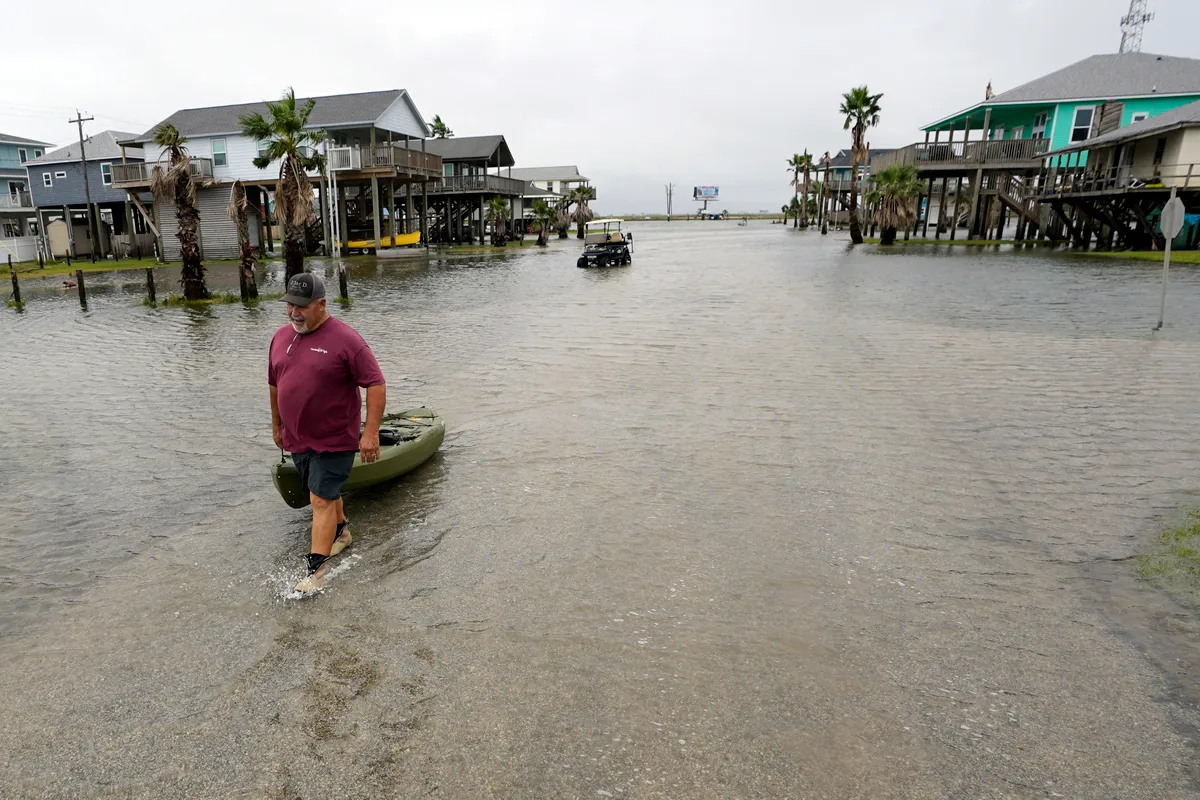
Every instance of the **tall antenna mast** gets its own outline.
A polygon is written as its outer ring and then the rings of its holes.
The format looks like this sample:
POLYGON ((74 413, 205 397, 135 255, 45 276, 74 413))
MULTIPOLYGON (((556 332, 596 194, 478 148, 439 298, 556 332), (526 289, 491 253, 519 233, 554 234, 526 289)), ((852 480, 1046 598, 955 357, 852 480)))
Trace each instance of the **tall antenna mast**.
POLYGON ((1148 0, 1131 0, 1128 14, 1121 21, 1122 38, 1119 53, 1135 53, 1141 51, 1143 31, 1146 22, 1151 21, 1154 17, 1154 13, 1146 13, 1148 0))

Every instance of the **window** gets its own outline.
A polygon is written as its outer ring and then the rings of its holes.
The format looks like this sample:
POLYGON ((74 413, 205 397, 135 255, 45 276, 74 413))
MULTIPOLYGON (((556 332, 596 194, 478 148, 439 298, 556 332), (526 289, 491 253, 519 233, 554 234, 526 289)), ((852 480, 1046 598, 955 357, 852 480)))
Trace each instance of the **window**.
POLYGON ((45 187, 51 187, 53 186, 51 173, 43 173, 43 183, 45 187))
POLYGON ((64 171, 57 171, 54 176, 57 179, 64 179, 67 177, 67 173, 64 171))
POLYGON ((1148 118, 1148 112, 1137 112, 1132 115, 1131 120, 1131 124, 1144 120, 1148 118))
POLYGON ((1042 112, 1034 116, 1032 128, 1031 138, 1036 139, 1041 139, 1046 138, 1045 131, 1046 131, 1048 116, 1048 112, 1042 112))
POLYGON ((454 164, 448 163, 444 165, 444 177, 452 177, 454 174, 454 164))
POLYGON ((554 182, 552 181, 547 181, 547 191, 553 193, 554 191, 554 182))
POLYGON ((1024 139, 1024 126, 1019 126, 1014 128, 1012 134, 1012 139, 1024 139))
POLYGON ((1162 164, 1167 143, 1167 138, 1158 138, 1155 151, 1153 158, 1153 165, 1157 167, 1162 164))
POLYGON ((215 138, 211 140, 212 155, 214 167, 223 167, 227 165, 226 144, 225 138, 215 138))
POLYGON ((27 150, 24 148, 18 148, 18 155, 20 163, 24 163, 28 160, 27 150))
POLYGON ((270 146, 269 142, 257 142, 257 151, 256 155, 259 157, 266 157, 268 150, 270 146))
POLYGON ((100 165, 101 169, 102 183, 106 186, 111 186, 112 182, 111 165, 110 163, 103 163, 100 165))
POLYGON ((1075 142, 1083 141, 1090 138, 1092 126, 1095 115, 1095 107, 1080 107, 1075 109, 1075 114, 1071 132, 1070 141, 1075 142))
POLYGON ((999 141, 1004 139, 1005 129, 1003 125, 994 127, 992 138, 994 140, 999 141))
POLYGON ((34 154, 35 158, 40 157, 43 155, 43 151, 40 149, 35 149, 34 154))

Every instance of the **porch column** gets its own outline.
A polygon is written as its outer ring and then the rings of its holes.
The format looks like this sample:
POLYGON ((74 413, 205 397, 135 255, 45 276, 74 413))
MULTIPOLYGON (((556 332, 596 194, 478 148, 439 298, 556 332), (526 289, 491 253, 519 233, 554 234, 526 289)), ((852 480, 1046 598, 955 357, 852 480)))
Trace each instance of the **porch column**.
POLYGON ((323 244, 322 252, 327 258, 331 252, 332 230, 332 223, 327 202, 326 184, 324 180, 319 180, 318 185, 318 200, 321 211, 323 244))
MULTIPOLYGON (((380 187, 378 177, 373 174, 371 179, 373 224, 374 242, 377 253, 381 246, 381 212, 379 198, 380 187)), ((370 130, 371 166, 375 167, 376 130, 373 124, 370 130)))
POLYGON ((928 188, 926 196, 925 210, 922 237, 927 239, 928 226, 929 218, 932 211, 932 202, 934 178, 931 176, 928 181, 928 188))
POLYGON ((977 230, 982 230, 977 218, 981 196, 983 172, 987 146, 987 134, 990 124, 991 107, 985 110, 980 151, 975 181, 976 187, 971 209, 969 235, 975 235, 977 230))
POLYGON ((134 245, 136 238, 133 221, 133 210, 132 205, 127 199, 124 203, 126 232, 128 238, 129 244, 126 249, 125 256, 127 258, 134 257, 141 258, 140 245, 137 249, 137 256, 130 255, 134 249, 134 245))
POLYGON ((955 241, 959 214, 958 211, 962 188, 963 177, 960 173, 957 177, 956 187, 950 230, 950 240, 955 241))
POLYGON ((480 225, 479 229, 481 245, 486 243, 486 230, 485 207, 485 196, 480 193, 478 201, 479 217, 480 225))
POLYGON ((938 218, 937 226, 935 232, 935 239, 940 239, 944 225, 948 178, 943 177, 941 183, 941 190, 939 203, 938 218))
POLYGON ((336 248, 338 257, 344 256, 347 251, 346 243, 348 243, 350 235, 349 232, 346 197, 346 187, 343 185, 338 185, 336 202, 339 221, 339 227, 341 234, 341 240, 336 248))
POLYGON ((427 229, 428 207, 428 200, 427 181, 422 181, 422 202, 421 213, 419 221, 419 229, 421 233, 422 244, 428 245, 427 229))
POLYGON ((405 223, 405 233, 410 235, 413 231, 414 201, 412 183, 411 179, 405 183, 406 204, 405 223))

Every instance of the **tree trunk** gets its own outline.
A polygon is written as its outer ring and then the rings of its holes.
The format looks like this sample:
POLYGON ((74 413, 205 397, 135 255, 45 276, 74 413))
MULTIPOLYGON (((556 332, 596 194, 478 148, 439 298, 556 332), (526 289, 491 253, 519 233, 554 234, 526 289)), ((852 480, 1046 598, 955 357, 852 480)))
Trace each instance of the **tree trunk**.
POLYGON ((854 147, 854 153, 852 161, 851 183, 849 193, 849 226, 852 244, 863 244, 863 238, 857 212, 857 190, 859 161, 857 155, 858 149, 854 147))
POLYGON ((205 280, 205 270, 201 262, 198 242, 199 212, 190 196, 191 177, 184 172, 175 182, 176 213, 178 230, 177 235, 180 242, 182 267, 180 281, 183 291, 184 299, 190 301, 207 299, 209 295, 205 280))
POLYGON ((284 227, 285 270, 285 281, 291 279, 294 275, 304 272, 304 263, 306 247, 303 228, 290 225, 285 218, 284 227))
POLYGON ((882 228, 881 232, 880 241, 880 245, 892 245, 896 239, 897 229, 894 227, 887 226, 882 228))
POLYGON ((584 239, 584 226, 585 224, 581 217, 581 219, 577 221, 577 231, 576 238, 580 239, 584 239))

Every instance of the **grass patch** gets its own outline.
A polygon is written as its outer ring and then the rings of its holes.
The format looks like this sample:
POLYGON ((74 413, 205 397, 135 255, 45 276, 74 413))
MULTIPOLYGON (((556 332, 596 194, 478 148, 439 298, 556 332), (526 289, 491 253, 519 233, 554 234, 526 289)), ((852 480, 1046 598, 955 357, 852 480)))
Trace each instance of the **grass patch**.
POLYGON ((1138 555, 1136 559, 1136 570, 1139 577, 1187 595, 1194 599, 1200 599, 1200 509, 1190 509, 1183 522, 1162 532, 1158 537, 1151 552, 1138 555))
MULTIPOLYGON (((1028 246, 1041 246, 1048 243, 1031 240, 1019 242, 1011 240, 987 240, 957 239, 953 241, 946 239, 912 238, 906 241, 901 236, 895 240, 894 245, 939 245, 962 246, 972 246, 976 247, 1009 245, 1028 246)), ((879 244, 881 240, 877 237, 864 237, 864 243, 879 244)))
MULTIPOLYGON (((1085 251, 1069 250, 1070 254, 1080 256, 1119 259, 1149 261, 1161 264, 1164 258, 1164 251, 1085 251)), ((1200 264, 1200 250, 1172 250, 1171 264, 1200 264)))
MULTIPOLYGON (((156 307, 158 306, 174 307, 203 308, 218 305, 243 304, 240 295, 230 292, 212 294, 209 298, 198 300, 188 300, 180 295, 169 295, 153 303, 149 298, 144 298, 140 303, 145 306, 156 307)), ((246 300, 244 305, 248 307, 257 307, 261 303, 282 298, 284 293, 260 293, 259 297, 246 300)))
POLYGON ((25 307, 25 303, 22 301, 10 300, 12 299, 6 301, 7 307, 17 309, 22 309, 25 307))
MULTIPOLYGON (((152 258, 128 259, 118 261, 102 260, 93 264, 90 260, 75 260, 68 266, 65 261, 46 262, 44 268, 39 268, 36 261, 14 264, 14 268, 19 276, 30 278, 35 277, 46 277, 66 275, 74 275, 77 269, 90 273, 151 268, 177 268, 181 265, 177 262, 162 264, 152 258)), ((239 264, 241 259, 225 260, 206 260, 202 263, 206 266, 222 264, 239 264)))

